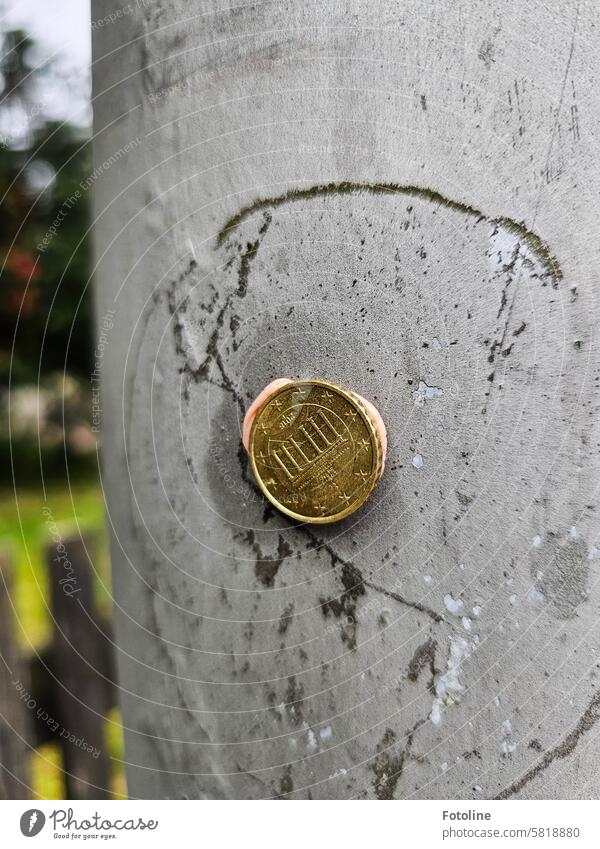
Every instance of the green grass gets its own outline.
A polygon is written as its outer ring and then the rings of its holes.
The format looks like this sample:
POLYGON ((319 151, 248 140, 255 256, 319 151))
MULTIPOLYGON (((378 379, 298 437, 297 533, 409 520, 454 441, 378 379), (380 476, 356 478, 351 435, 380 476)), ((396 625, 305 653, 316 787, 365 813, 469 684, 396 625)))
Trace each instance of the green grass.
POLYGON ((104 524, 104 505, 99 487, 94 483, 75 487, 70 492, 66 489, 47 489, 45 500, 40 489, 19 491, 16 496, 13 491, 0 491, 0 550, 7 552, 12 568, 12 583, 11 594, 17 618, 17 639, 22 649, 27 653, 40 650, 49 642, 51 635, 51 619, 47 603, 49 596, 48 576, 43 553, 52 540, 49 516, 55 522, 61 536, 65 538, 72 533, 85 533, 91 544, 90 548, 96 579, 96 603, 100 612, 110 612, 110 573, 108 559, 108 548, 104 524))

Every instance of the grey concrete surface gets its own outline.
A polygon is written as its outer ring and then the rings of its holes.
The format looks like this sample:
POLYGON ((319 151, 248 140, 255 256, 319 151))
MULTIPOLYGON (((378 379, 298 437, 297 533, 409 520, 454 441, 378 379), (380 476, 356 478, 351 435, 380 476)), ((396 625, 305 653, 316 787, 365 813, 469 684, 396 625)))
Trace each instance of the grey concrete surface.
POLYGON ((95 212, 97 318, 102 345, 103 478, 111 527, 118 656, 130 794, 149 798, 585 798, 598 796, 599 725, 598 370, 600 175, 598 166, 600 18, 592 2, 264 3, 232 6, 159 0, 116 15, 118 3, 94 2, 95 212), (384 479, 362 511, 330 527, 296 526, 267 505, 254 483, 239 439, 242 416, 259 389, 276 376, 321 377, 349 386, 376 404, 385 418, 390 443, 384 479))

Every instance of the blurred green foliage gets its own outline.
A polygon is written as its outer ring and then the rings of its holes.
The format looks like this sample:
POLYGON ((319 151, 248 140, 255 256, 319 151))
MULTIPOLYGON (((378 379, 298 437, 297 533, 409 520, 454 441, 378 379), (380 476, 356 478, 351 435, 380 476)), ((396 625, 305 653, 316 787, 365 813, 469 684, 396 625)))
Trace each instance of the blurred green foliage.
POLYGON ((86 131, 45 118, 35 99, 36 70, 27 63, 32 41, 22 31, 5 34, 0 69, 4 83, 0 96, 0 108, 4 113, 4 134, 0 139, 0 256, 3 266, 0 300, 0 375, 5 383, 10 378, 13 384, 36 383, 40 374, 65 369, 75 374, 88 375, 90 366, 91 300, 88 283, 91 266, 89 228, 90 214, 89 192, 80 188, 90 169, 89 144, 86 131), (6 127, 19 126, 19 132, 13 136, 6 127))

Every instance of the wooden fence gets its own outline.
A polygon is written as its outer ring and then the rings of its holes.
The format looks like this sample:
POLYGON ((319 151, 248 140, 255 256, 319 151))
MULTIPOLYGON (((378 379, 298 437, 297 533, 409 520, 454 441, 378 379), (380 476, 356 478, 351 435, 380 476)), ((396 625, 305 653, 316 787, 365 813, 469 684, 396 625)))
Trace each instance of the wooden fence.
POLYGON ((105 715, 117 703, 110 623, 95 610, 93 589, 94 570, 88 554, 90 541, 77 536, 52 543, 46 550, 45 557, 49 574, 50 591, 49 604, 53 625, 52 639, 46 651, 25 658, 18 647, 11 589, 11 569, 9 560, 4 554, 0 562, 0 798, 21 799, 30 797, 31 779, 28 766, 34 749, 47 741, 57 741, 61 747, 66 799, 97 799, 109 797, 110 767, 105 741, 105 715))

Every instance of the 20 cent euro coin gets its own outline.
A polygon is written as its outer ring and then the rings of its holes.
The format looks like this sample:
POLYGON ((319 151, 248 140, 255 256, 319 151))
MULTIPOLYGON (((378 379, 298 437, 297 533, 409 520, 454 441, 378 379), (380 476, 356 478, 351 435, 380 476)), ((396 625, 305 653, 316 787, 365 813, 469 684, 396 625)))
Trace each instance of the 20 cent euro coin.
POLYGON ((258 484, 263 493, 280 511, 301 522, 325 524, 345 518, 359 508, 371 494, 382 473, 385 447, 382 443, 381 429, 368 407, 379 418, 373 407, 351 391, 322 380, 289 381, 268 396, 255 415, 250 432, 248 448, 251 465, 258 484))

